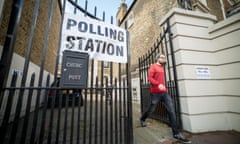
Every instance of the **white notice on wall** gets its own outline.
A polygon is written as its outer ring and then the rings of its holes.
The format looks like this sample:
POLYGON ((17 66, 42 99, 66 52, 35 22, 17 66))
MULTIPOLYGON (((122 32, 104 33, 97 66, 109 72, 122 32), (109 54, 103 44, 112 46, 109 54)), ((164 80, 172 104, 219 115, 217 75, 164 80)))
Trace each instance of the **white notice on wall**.
POLYGON ((196 74, 196 78, 199 79, 211 79, 211 74, 209 68, 210 67, 202 66, 196 66, 195 68, 196 74))

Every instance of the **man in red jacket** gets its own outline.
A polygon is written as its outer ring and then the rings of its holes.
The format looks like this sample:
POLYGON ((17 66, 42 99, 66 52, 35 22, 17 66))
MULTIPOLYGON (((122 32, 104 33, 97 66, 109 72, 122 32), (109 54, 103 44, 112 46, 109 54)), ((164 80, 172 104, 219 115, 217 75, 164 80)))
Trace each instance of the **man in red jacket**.
POLYGON ((145 113, 144 112, 140 119, 141 126, 144 127, 146 126, 145 121, 146 119, 149 115, 150 114, 154 112, 159 102, 161 101, 163 102, 165 107, 167 110, 169 116, 171 127, 172 127, 173 137, 185 143, 191 143, 191 142, 180 134, 177 128, 176 117, 172 100, 170 96, 167 92, 167 90, 165 84, 164 65, 166 62, 165 56, 161 54, 157 54, 156 57, 156 63, 151 65, 148 72, 148 79, 151 85, 150 87, 151 99, 151 103, 149 107, 145 113))

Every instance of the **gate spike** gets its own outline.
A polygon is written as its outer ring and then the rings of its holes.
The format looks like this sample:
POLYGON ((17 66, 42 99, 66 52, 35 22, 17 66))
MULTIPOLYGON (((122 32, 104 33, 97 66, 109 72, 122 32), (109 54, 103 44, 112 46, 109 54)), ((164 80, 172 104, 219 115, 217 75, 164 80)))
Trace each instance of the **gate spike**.
POLYGON ((105 11, 103 11, 102 21, 106 22, 105 21, 105 11))
POLYGON ((96 18, 97 14, 97 7, 95 5, 94 10, 94 15, 96 18))
POLYGON ((85 12, 84 16, 87 16, 87 8, 88 2, 89 1, 85 0, 85 12))

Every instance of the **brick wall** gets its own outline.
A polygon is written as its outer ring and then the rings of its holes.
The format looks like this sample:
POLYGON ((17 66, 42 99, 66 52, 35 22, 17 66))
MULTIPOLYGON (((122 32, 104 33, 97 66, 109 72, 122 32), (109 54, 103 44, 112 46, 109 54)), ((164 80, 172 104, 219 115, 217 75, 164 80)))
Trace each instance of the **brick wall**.
MULTIPOLYGON (((124 20, 121 24, 121 28, 125 26, 125 22, 128 20, 130 15, 133 15, 134 21, 134 22, 128 29, 130 33, 130 37, 131 59, 131 71, 135 71, 138 66, 138 57, 142 56, 144 54, 152 47, 153 47, 154 43, 159 36, 161 29, 159 25, 160 20, 174 7, 178 7, 178 5, 177 0, 147 0, 149 1, 143 0, 138 0, 128 12, 127 15, 124 20)), ((219 21, 223 19, 223 17, 221 9, 221 4, 219 0, 207 0, 207 5, 210 10, 210 14, 216 15, 218 20, 219 21)), ((117 15, 117 18, 121 20, 120 15, 117 15)), ((193 3, 197 2, 199 0, 193 0, 193 3)), ((120 8, 119 12, 121 10, 121 6, 120 8)))
POLYGON ((125 3, 121 3, 120 9, 118 11, 116 15, 116 23, 118 26, 118 21, 121 21, 126 13, 127 11, 127 5, 125 3))
MULTIPOLYGON (((50 6, 50 0, 46 0, 48 1, 41 1, 40 6, 35 32, 34 34, 32 47, 31 54, 31 62, 32 62, 39 66, 41 65, 42 51, 44 44, 45 35, 46 31, 46 28, 50 6)), ((31 28, 34 10, 35 1, 33 0, 26 0, 28 1, 24 1, 24 5, 21 19, 17 35, 16 42, 14 50, 14 52, 23 57, 24 57, 28 46, 29 40, 30 30, 31 28)), ((47 47, 47 51, 45 65, 45 70, 50 71, 48 72, 54 73, 55 67, 56 58, 58 46, 59 33, 61 21, 61 16, 59 7, 58 2, 58 0, 54 0, 54 7, 51 24, 48 43, 47 47)), ((3 45, 4 43, 5 38, 7 30, 9 18, 11 10, 11 5, 13 5, 9 2, 5 2, 3 14, 3 19, 0 27, 1 31, 0 38, 0 44, 3 45)))
POLYGON ((223 16, 221 8, 221 4, 219 0, 208 0, 207 3, 207 4, 210 9, 210 14, 215 15, 216 16, 218 21, 219 21, 223 20, 223 16))
MULTIPOLYGON (((130 11, 133 13, 134 23, 128 29, 130 33, 130 37, 131 59, 131 71, 135 71, 135 70, 138 66, 138 58, 147 52, 148 49, 152 47, 154 43, 159 36, 161 30, 158 23, 165 14, 172 8, 177 6, 177 1, 175 0, 147 0, 149 1, 143 0, 138 0, 135 4, 130 11)), ((128 18, 129 14, 127 17, 124 21, 121 26, 124 27, 124 22, 129 19, 128 18)))
POLYGON ((12 1, 8 2, 5 2, 5 6, 3 8, 2 15, 2 19, 0 25, 0 45, 4 45, 4 42, 7 31, 7 29, 9 21, 11 9, 12 1))

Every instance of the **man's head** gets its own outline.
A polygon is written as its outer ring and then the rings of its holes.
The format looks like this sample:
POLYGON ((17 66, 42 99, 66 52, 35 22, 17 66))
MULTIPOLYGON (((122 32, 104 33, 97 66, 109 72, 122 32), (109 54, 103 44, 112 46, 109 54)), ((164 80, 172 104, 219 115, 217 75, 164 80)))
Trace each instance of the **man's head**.
POLYGON ((158 53, 156 56, 156 62, 162 65, 166 63, 165 55, 158 53))

